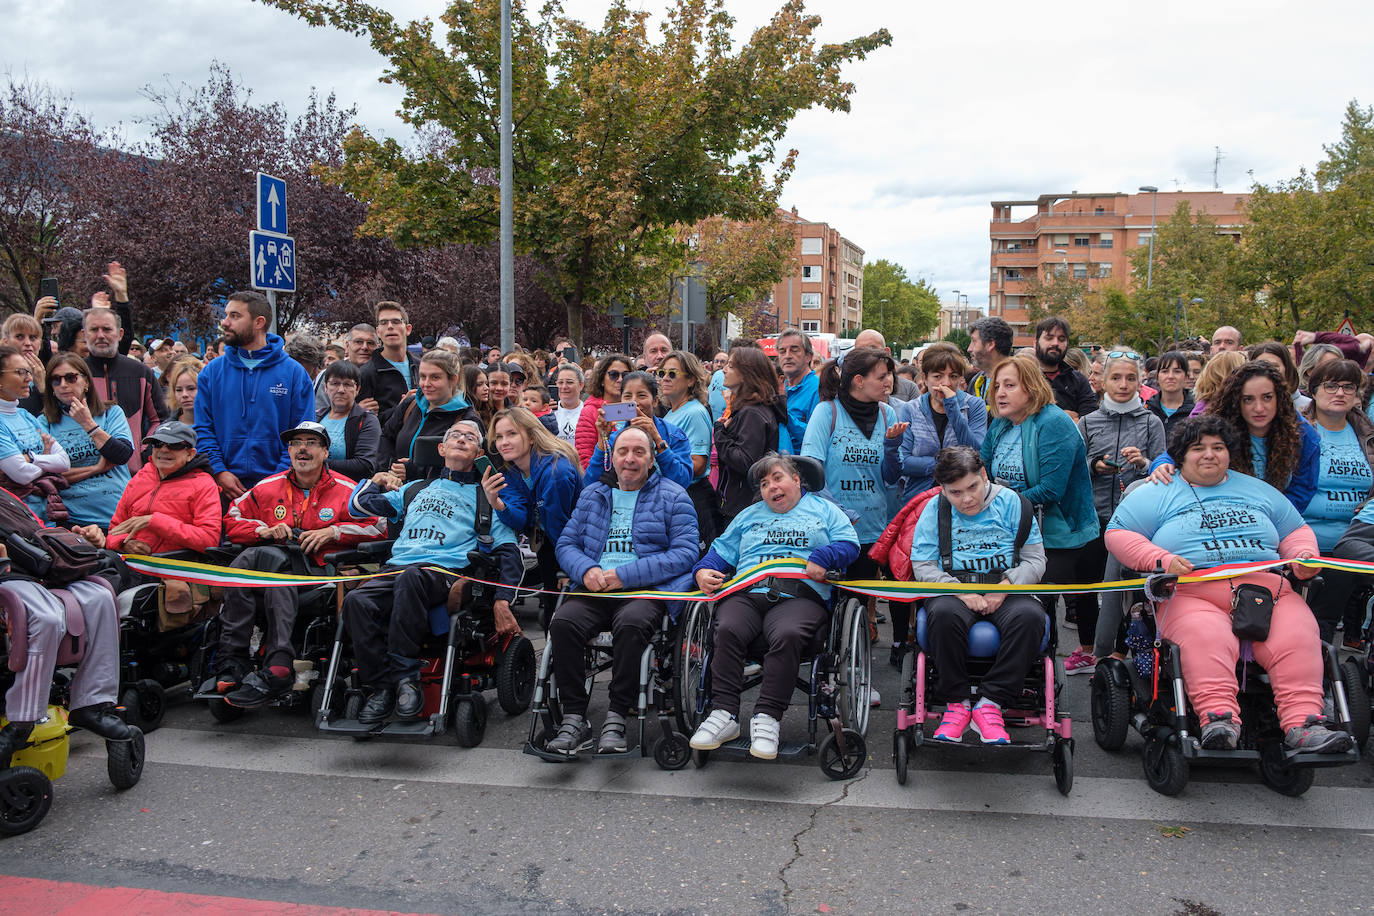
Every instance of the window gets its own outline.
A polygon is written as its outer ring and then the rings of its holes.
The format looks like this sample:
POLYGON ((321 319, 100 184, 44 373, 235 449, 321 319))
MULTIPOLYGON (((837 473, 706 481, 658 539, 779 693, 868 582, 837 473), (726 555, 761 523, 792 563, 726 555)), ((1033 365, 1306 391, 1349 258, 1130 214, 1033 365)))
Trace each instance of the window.
POLYGON ((1138 245, 1148 245, 1150 241, 1152 233, 1150 232, 1142 232, 1138 234, 1137 241, 1138 245))
POLYGON ((1053 244, 1057 247, 1067 246, 1070 242, 1070 234, 1055 234, 1053 237, 1053 244))
POLYGON ((823 253, 823 240, 819 237, 810 237, 801 239, 801 255, 819 255, 823 253))
POLYGON ((1073 277, 1076 279, 1087 279, 1087 264, 1073 264, 1073 277))
POLYGON ((1076 247, 1088 247, 1090 244, 1090 238, 1086 235, 1082 235, 1080 236, 1075 236, 1073 240, 1073 245, 1076 247))
POLYGON ((802 278, 803 282, 821 282, 823 279, 823 266, 819 265, 804 265, 802 268, 802 278))
POLYGON ((806 333, 811 334, 818 334, 821 330, 819 321, 811 320, 803 320, 801 323, 801 330, 806 333))
POLYGON ((817 309, 821 308, 821 293, 809 293, 803 292, 801 295, 801 307, 805 309, 817 309))
POLYGON ((1023 279, 1022 275, 1018 269, 1007 269, 1005 273, 1005 279, 1011 281, 1019 281, 1023 279))
POLYGON ((1100 278, 1109 278, 1112 274, 1112 265, 1109 263, 1099 263, 1096 265, 1097 269, 1097 276, 1100 278))
POLYGON ((1050 275, 1051 271, 1053 276, 1058 277, 1064 276, 1067 272, 1067 265, 1061 262, 1053 265, 1046 265, 1047 279, 1050 275))
POLYGON ((1112 233, 1103 232, 1100 237, 1099 244, 1099 248, 1112 248, 1114 244, 1112 233))

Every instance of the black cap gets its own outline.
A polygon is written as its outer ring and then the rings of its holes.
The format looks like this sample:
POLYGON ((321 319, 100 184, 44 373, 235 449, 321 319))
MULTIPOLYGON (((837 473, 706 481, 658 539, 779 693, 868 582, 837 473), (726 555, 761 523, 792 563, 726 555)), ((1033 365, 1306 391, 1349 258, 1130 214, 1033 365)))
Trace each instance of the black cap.
POLYGON ((144 437, 144 443, 161 444, 169 445, 174 444, 188 444, 194 447, 197 441, 197 434, 193 427, 180 421, 168 420, 144 437))

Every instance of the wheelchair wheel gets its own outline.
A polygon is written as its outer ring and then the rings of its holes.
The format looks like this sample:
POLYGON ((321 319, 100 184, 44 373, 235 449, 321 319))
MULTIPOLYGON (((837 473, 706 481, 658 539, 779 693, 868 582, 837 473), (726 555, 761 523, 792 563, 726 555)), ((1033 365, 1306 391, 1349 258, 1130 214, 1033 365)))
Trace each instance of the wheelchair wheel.
MULTIPOLYGON (((335 718, 343 716, 347 700, 347 689, 346 682, 341 678, 335 678, 330 699, 330 715, 335 718)), ((322 709, 325 692, 323 681, 317 680, 311 690, 311 697, 310 708, 312 720, 317 720, 322 709)))
POLYGON ((893 755, 896 771, 896 777, 899 785, 906 785, 908 778, 908 768, 910 749, 910 739, 904 730, 896 729, 893 736, 893 755))
POLYGON ((110 782, 117 790, 127 790, 137 785, 140 780, 145 760, 145 744, 143 732, 136 727, 131 727, 133 738, 129 741, 106 741, 107 757, 107 774, 110 782))
POLYGON ((1287 761, 1282 742, 1275 741, 1266 744, 1260 748, 1259 773, 1262 781, 1270 788, 1282 795, 1290 797, 1299 797, 1308 791, 1314 783, 1315 773, 1313 768, 1292 766, 1287 761))
POLYGON ((474 693, 470 698, 455 700, 452 713, 452 726, 458 746, 469 748, 480 745, 484 736, 488 715, 487 706, 483 695, 474 693))
MULTIPOLYGON (((849 728, 844 728, 845 752, 841 753, 833 731, 826 735, 818 750, 820 767, 825 775, 832 780, 843 780, 852 778, 858 774, 866 761, 867 755, 866 742, 858 732, 849 728)), ((868 627, 866 615, 862 619, 864 627, 868 627)))
POLYGON ((1351 657, 1341 664, 1339 671, 1350 712, 1349 730, 1353 737, 1357 748, 1363 751, 1369 737, 1371 722, 1371 702, 1359 661, 1351 657))
POLYGON ((1186 786, 1189 776, 1189 765, 1180 748, 1172 744, 1166 739, 1150 736, 1146 741, 1143 756, 1143 767, 1147 782, 1153 790, 1167 796, 1175 796, 1186 786))
POLYGON ((1070 793, 1072 788, 1074 775, 1073 760, 1073 739, 1061 739, 1056 742, 1052 752, 1053 758, 1053 771, 1057 789, 1061 794, 1067 797, 1070 793))
POLYGON ((871 649, 866 608, 861 600, 852 597, 844 601, 841 611, 843 615, 840 636, 844 643, 838 648, 838 670, 837 709, 841 724, 861 735, 866 734, 870 708, 871 649))
POLYGON ((512 716, 525 712, 529 709, 534 690, 537 673, 537 663, 532 643, 524 635, 511 640, 497 660, 496 669, 496 682, 498 703, 507 715, 512 716))
POLYGON ((20 766, 0 771, 0 836, 16 836, 34 829, 44 818, 50 809, 52 798, 52 783, 46 775, 36 768, 20 766))
POLYGON ((142 679, 127 687, 120 693, 120 705, 125 709, 125 719, 128 724, 138 727, 146 733, 156 730, 160 725, 165 715, 167 703, 164 687, 155 680, 149 679, 142 679))
POLYGON ((1106 670, 1101 667, 1090 678, 1091 698, 1091 717, 1095 741, 1103 750, 1116 751, 1123 747, 1126 741, 1130 722, 1130 698, 1128 688, 1116 685, 1106 670))
POLYGON ((691 749, 691 761, 695 769, 702 769, 709 763, 710 757, 710 751, 703 750, 691 749))
POLYGON ((706 672, 704 664, 712 619, 712 611, 705 602, 692 603, 681 632, 679 657, 677 667, 678 710, 681 717, 680 724, 685 732, 693 732, 699 724, 698 703, 706 672))
POLYGON ((692 757, 692 751, 685 736, 677 734, 666 734, 660 736, 655 742, 653 749, 653 758, 656 764, 663 770, 673 771, 683 769, 692 757))
POLYGON ((238 720, 246 713, 245 709, 233 706, 221 699, 210 699, 208 703, 209 710, 213 718, 220 723, 230 723, 238 720))

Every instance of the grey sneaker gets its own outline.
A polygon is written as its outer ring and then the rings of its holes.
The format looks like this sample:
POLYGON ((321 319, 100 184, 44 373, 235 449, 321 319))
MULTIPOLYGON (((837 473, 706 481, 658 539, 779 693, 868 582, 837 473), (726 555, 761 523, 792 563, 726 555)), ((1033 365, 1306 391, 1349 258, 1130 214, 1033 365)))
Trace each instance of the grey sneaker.
POLYGON ((548 742, 546 748, 549 752, 575 758, 580 751, 591 749, 592 743, 592 734, 590 724, 580 715, 565 716, 555 737, 548 742))
POLYGON ((629 749, 626 734, 626 720, 624 716, 612 711, 608 711, 600 733, 597 749, 597 753, 624 753, 629 749))
POLYGON ((1209 713, 1207 723, 1203 726, 1201 736, 1201 744, 1204 749, 1213 750, 1233 750, 1237 748, 1240 729, 1234 722, 1231 712, 1223 713, 1209 713))
POLYGON ((1321 717, 1309 715, 1304 725, 1287 730, 1284 743, 1287 748, 1306 752, 1325 753, 1342 753, 1351 749, 1354 744, 1352 736, 1347 732, 1328 728, 1329 721, 1321 717))

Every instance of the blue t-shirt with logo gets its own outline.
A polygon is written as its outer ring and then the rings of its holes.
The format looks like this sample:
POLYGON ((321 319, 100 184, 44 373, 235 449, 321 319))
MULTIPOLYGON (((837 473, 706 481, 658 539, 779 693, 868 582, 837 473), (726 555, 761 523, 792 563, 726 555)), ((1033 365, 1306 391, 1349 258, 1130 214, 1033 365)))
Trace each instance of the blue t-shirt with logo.
POLYGON ((1028 480, 1025 468, 1021 424, 1013 425, 998 441, 993 457, 992 466, 989 470, 992 476, 1019 492, 1028 488, 1028 480))
POLYGON ((1302 514, 1316 535, 1320 549, 1324 553, 1334 547, 1349 525, 1354 509, 1367 498, 1374 483, 1374 476, 1354 429, 1347 423, 1341 431, 1332 431, 1318 425, 1321 443, 1316 493, 1302 514))
MULTIPOLYGON (((690 453, 694 456, 709 456, 711 451, 713 424, 705 406, 695 399, 689 399, 678 408, 668 411, 662 418, 665 422, 676 426, 686 434, 690 444, 690 453)), ((693 482, 709 477, 709 460, 704 473, 693 475, 693 482)))
POLYGON ((606 541, 599 562, 600 567, 604 570, 609 571, 636 561, 638 557, 634 547, 632 532, 633 522, 639 491, 625 491, 617 488, 612 490, 612 507, 611 518, 606 541))
MULTIPOLYGON (((1021 519, 1021 498, 1011 489, 1004 487, 998 489, 990 504, 973 516, 966 516, 951 506, 950 538, 952 557, 951 573, 1005 571, 1013 567, 1013 550, 1021 519)), ((939 498, 929 501, 923 509, 914 531, 910 556, 913 563, 927 563, 940 567, 938 515, 939 498)), ((1025 544, 1037 544, 1043 542, 1038 523, 1034 518, 1025 544)))
MULTIPOLYGON (((765 502, 756 502, 738 514, 723 533, 713 542, 711 549, 737 571, 743 571, 763 562, 776 559, 793 559, 808 560, 813 549, 840 542, 859 544, 859 536, 838 505, 816 494, 804 492, 796 506, 786 513, 776 512, 765 502)), ((806 583, 824 599, 829 598, 831 586, 806 579, 806 583)), ((752 591, 767 591, 766 586, 759 586, 752 591)))
POLYGON ((347 417, 333 419, 327 414, 318 421, 325 429, 330 439, 329 454, 329 460, 343 460, 347 458, 347 453, 345 433, 345 428, 347 417))
POLYGON ((875 542, 890 518, 889 488, 881 476, 885 453, 886 430, 897 421, 896 411, 889 405, 880 403, 878 420, 869 436, 865 436, 836 399, 818 406, 807 428, 801 451, 801 455, 822 461, 825 468, 827 491, 851 513, 858 516, 854 526, 862 545, 875 542), (833 432, 830 411, 834 411, 833 432))
MULTIPOLYGON (((118 502, 132 477, 126 463, 76 482, 60 493, 69 512, 71 524, 95 524, 103 528, 108 527, 118 502)), ((90 436, 69 415, 63 415, 57 424, 50 424, 45 415, 39 415, 38 422, 40 429, 53 437, 68 453, 72 469, 97 465, 101 456, 90 436)), ((112 438, 122 440, 132 446, 132 435, 124 413, 117 405, 111 405, 102 415, 93 418, 96 424, 112 438)))
MULTIPOLYGON (((43 453, 43 448, 40 429, 36 420, 28 411, 21 408, 11 413, 0 413, 0 459, 23 454, 27 452, 31 455, 39 455, 43 453)), ((38 494, 32 494, 25 498, 25 502, 38 517, 46 522, 46 500, 38 494)))
POLYGON ((1231 471, 1220 484, 1210 487, 1193 487, 1178 473, 1169 485, 1147 484, 1129 492, 1118 506, 1107 527, 1136 532, 1149 538, 1155 545, 1187 560, 1199 569, 1233 562, 1279 560, 1278 543, 1304 524, 1304 520, 1284 494, 1259 479, 1231 471))

